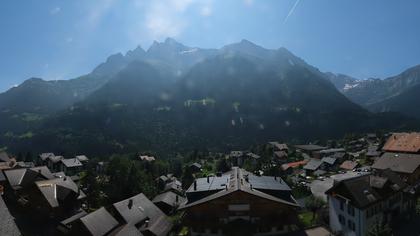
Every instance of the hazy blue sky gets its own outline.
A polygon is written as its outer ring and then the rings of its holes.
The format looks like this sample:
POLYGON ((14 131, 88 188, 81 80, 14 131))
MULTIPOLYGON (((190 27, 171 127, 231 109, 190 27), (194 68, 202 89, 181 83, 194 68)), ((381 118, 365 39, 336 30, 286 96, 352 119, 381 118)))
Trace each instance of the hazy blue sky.
POLYGON ((147 49, 154 39, 160 41, 169 36, 189 46, 212 47, 218 48, 226 44, 239 41, 244 38, 268 48, 278 48, 283 46, 321 70, 348 74, 359 78, 374 77, 385 77, 394 75, 409 67, 420 63, 420 1, 416 0, 243 0, 82 0, 29 0, 23 1, 5 0, 0 2, 0 92, 30 77, 41 77, 48 80, 73 78, 89 72, 109 55, 118 52, 125 52, 139 45, 147 49))

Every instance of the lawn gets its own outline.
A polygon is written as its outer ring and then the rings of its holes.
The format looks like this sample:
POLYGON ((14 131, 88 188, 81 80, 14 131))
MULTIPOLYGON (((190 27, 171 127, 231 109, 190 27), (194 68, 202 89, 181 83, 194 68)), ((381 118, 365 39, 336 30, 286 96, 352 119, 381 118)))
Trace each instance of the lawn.
POLYGON ((312 220, 312 216, 313 216, 312 212, 306 211, 307 212, 303 212, 298 215, 299 218, 301 222, 305 227, 305 228, 308 227, 314 226, 314 222, 316 222, 316 218, 313 223, 312 220))

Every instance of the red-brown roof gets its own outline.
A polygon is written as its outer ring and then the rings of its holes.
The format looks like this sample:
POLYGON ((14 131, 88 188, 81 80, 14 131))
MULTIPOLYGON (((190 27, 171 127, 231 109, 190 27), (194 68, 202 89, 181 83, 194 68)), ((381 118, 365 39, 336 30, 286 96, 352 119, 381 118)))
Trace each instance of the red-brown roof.
POLYGON ((356 162, 351 161, 347 160, 348 161, 344 161, 340 166, 341 169, 352 170, 357 167, 358 163, 356 162))
POLYGON ((287 170, 289 168, 295 168, 300 166, 307 165, 305 164, 309 161, 307 160, 303 160, 301 161, 288 163, 284 164, 281 166, 283 170, 287 170))
POLYGON ((384 144, 383 150, 389 152, 396 152, 415 153, 419 153, 420 151, 420 133, 394 133, 388 140, 385 145, 384 144))

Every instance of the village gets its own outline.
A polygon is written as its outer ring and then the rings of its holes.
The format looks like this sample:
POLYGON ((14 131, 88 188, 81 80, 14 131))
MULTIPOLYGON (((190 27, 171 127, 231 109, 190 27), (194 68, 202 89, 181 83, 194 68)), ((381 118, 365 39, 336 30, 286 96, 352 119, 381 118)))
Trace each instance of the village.
POLYGON ((0 235, 154 235, 158 236, 169 235, 285 235, 289 236, 368 235, 420 235, 420 133, 391 133, 347 136, 341 140, 333 140, 323 143, 296 144, 274 141, 252 147, 248 150, 233 150, 227 153, 198 152, 169 160, 161 160, 151 153, 139 153, 124 157, 111 157, 107 161, 84 155, 69 157, 51 153, 41 153, 30 160, 19 157, 6 152, 0 152, 0 235))

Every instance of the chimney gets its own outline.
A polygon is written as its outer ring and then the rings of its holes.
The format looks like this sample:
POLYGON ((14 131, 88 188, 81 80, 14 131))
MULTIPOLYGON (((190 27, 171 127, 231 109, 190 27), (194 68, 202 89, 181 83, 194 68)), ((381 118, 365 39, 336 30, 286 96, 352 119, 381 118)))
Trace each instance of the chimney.
POLYGON ((195 179, 194 184, 194 191, 198 190, 197 189, 197 181, 195 179))
POLYGON ((145 222, 145 227, 147 228, 149 225, 149 220, 148 218, 145 222))
POLYGON ((253 190, 253 187, 251 183, 250 185, 250 189, 253 190))
POLYGON ((176 195, 176 202, 177 204, 179 200, 179 196, 177 195, 176 195))
POLYGON ((277 180, 277 176, 275 174, 274 179, 275 180, 277 180))
POLYGON ((207 176, 207 183, 209 183, 210 179, 209 181, 209 176, 207 176))
POLYGON ((129 199, 128 208, 131 209, 133 205, 133 200, 131 199, 129 199))

